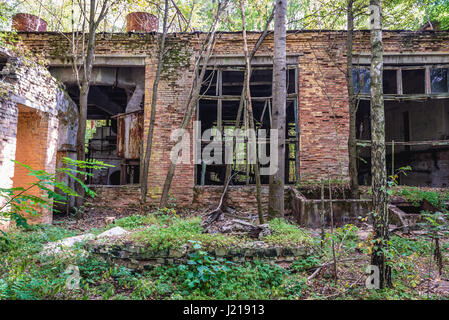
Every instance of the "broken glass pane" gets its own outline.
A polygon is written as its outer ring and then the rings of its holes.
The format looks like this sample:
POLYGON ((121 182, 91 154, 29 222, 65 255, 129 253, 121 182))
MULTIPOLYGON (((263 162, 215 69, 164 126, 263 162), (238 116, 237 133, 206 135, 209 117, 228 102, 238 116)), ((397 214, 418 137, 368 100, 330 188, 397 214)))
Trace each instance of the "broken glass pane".
POLYGON ((410 70, 402 70, 403 95, 404 94, 420 94, 425 93, 425 69, 412 69, 410 70))
POLYGON ((353 75, 354 93, 357 94, 370 94, 370 70, 368 69, 361 68, 357 69, 353 69, 353 75))
POLYGON ((397 94, 397 74, 396 70, 384 70, 383 73, 383 93, 386 94, 397 94))
POLYGON ((216 96, 217 94, 217 71, 215 70, 206 70, 206 71, 201 88, 200 93, 201 95, 205 95, 216 96))
POLYGON ((430 71, 431 89, 431 93, 446 93, 449 91, 448 89, 449 85, 448 78, 448 68, 431 68, 430 71))

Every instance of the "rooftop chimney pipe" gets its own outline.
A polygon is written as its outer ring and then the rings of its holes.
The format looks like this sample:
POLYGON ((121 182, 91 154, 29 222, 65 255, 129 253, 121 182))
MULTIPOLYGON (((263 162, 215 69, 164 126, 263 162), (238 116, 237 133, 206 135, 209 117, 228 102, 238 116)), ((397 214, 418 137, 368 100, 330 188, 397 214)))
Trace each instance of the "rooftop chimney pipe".
POLYGON ((18 13, 13 16, 12 21, 12 28, 18 31, 32 32, 34 31, 43 32, 47 31, 47 25, 46 21, 34 15, 25 13, 18 13))
POLYGON ((144 12, 134 12, 126 15, 127 28, 127 32, 158 32, 158 18, 152 14, 144 12))

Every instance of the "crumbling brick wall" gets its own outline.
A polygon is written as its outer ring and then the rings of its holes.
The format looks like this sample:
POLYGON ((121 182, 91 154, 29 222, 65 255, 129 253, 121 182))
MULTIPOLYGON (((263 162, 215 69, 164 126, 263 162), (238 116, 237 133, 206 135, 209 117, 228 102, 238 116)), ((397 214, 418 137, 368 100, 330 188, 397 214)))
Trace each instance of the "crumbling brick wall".
MULTIPOLYGON (((28 176, 28 171, 11 160, 16 160, 24 164, 29 165, 34 169, 41 169, 51 173, 55 172, 57 147, 58 149, 59 123, 60 119, 67 122, 66 113, 62 112, 60 106, 67 103, 62 103, 60 86, 56 79, 52 77, 47 68, 32 61, 19 57, 3 48, 0 48, 9 57, 6 65, 1 72, 0 89, 0 131, 1 135, 0 146, 0 188, 25 187, 35 181, 34 177, 28 176)), ((28 217, 30 223, 51 223, 53 214, 48 210, 40 210, 38 216, 28 217)), ((37 189, 32 191, 35 195, 39 194, 37 189)))
MULTIPOLYGON (((347 143, 349 126, 347 87, 344 73, 346 60, 346 33, 342 31, 291 31, 287 37, 287 55, 298 55, 298 96, 300 149, 299 153, 300 179, 304 181, 327 179, 328 169, 333 179, 348 180, 348 164, 347 143)), ((192 80, 194 61, 205 35, 198 33, 190 34, 170 34, 167 41, 174 47, 172 60, 167 58, 165 70, 159 87, 152 155, 148 179, 150 201, 158 202, 169 164, 170 152, 173 142, 169 140, 171 132, 180 126, 192 80)), ((145 127, 144 138, 147 134, 149 125, 152 86, 156 69, 156 43, 154 34, 128 34, 102 34, 97 36, 96 55, 121 55, 125 56, 146 55, 145 90, 145 127)), ((409 53, 430 52, 449 52, 449 32, 420 32, 384 31, 384 53, 395 52, 409 53)), ((172 185, 171 192, 179 204, 188 205, 195 201, 200 204, 208 204, 221 192, 220 188, 206 188, 198 195, 198 188, 194 189, 194 164, 182 164, 177 167, 172 185)), ((24 42, 35 52, 65 59, 69 56, 68 42, 56 33, 21 33, 24 42)), ((220 33, 214 49, 214 55, 243 56, 243 46, 241 33, 220 33)), ((369 31, 355 32, 354 53, 370 52, 369 31)), ((273 56, 273 36, 269 34, 256 55, 273 56)), ((248 33, 248 44, 251 49, 259 37, 261 33, 248 33)), ((245 200, 238 191, 235 195, 235 203, 245 200)))

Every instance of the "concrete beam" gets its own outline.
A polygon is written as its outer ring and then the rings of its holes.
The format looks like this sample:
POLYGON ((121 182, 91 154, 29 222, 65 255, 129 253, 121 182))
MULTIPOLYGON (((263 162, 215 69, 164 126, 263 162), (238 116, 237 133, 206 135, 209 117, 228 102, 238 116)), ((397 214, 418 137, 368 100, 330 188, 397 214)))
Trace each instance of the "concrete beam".
MULTIPOLYGON (((384 64, 389 65, 405 64, 410 65, 439 64, 449 64, 449 52, 443 52, 409 53, 388 53, 388 52, 383 55, 384 60, 384 64)), ((369 65, 371 62, 371 56, 369 52, 362 52, 354 55, 353 60, 353 65, 369 65)))
MULTIPOLYGON (((208 65, 227 66, 245 66, 245 57, 242 55, 212 55, 209 60, 208 65)), ((273 62, 273 56, 255 56, 251 63, 254 66, 272 66, 273 62)), ((286 61, 288 65, 297 65, 298 61, 299 53, 294 55, 287 55, 286 61)), ((200 64, 203 64, 202 60, 200 64)))
MULTIPOLYGON (((144 69, 140 68, 122 67, 118 68, 112 67, 94 67, 92 71, 91 81, 91 85, 116 86, 122 88, 126 88, 135 87, 137 83, 144 82, 144 69)), ((75 74, 74 73, 72 67, 51 67, 50 70, 51 74, 57 79, 62 82, 69 85, 73 85, 77 83, 75 74)))
MULTIPOLYGON (((146 56, 144 55, 122 56, 124 55, 96 55, 94 59, 93 65, 100 67, 141 67, 145 66, 145 60, 146 56)), ((50 67, 72 67, 72 63, 70 59, 62 57, 47 57, 50 67)), ((81 60, 78 62, 81 63, 81 60)))

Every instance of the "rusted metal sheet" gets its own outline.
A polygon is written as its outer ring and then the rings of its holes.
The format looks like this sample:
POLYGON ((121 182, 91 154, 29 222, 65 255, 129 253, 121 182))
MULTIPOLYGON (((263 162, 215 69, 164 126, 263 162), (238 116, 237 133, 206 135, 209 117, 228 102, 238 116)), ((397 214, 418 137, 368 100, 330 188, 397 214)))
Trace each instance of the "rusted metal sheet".
POLYGON ((134 112, 123 114, 117 116, 118 133, 117 140, 117 155, 122 158, 127 159, 140 159, 140 148, 142 139, 143 131, 143 110, 134 112))

